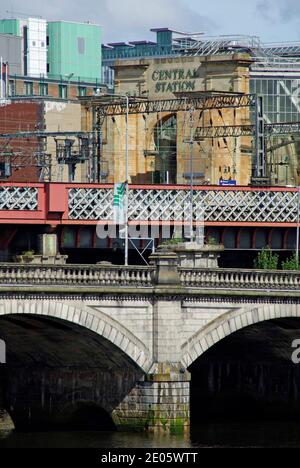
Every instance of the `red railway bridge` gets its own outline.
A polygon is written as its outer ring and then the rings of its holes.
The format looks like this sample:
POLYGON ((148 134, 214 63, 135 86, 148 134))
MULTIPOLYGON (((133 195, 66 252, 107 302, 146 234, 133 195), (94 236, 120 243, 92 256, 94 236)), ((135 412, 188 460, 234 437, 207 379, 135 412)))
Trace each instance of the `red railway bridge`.
MULTIPOLYGON (((113 184, 47 183, 27 183, 1 182, 0 187, 0 228, 1 252, 8 252, 13 245, 17 250, 33 244, 35 233, 51 230, 58 233, 60 249, 94 249, 121 248, 122 241, 118 235, 101 238, 97 235, 97 226, 108 227, 114 225, 113 184)), ((195 226, 204 221, 206 238, 214 238, 216 242, 222 242, 227 250, 258 250, 268 245, 275 250, 290 251, 296 248, 296 229, 299 217, 299 202, 300 194, 297 188, 281 187, 245 187, 195 186, 193 193, 193 222, 195 226)), ((179 227, 189 223, 188 217, 190 212, 191 200, 189 185, 131 185, 129 189, 129 207, 128 212, 129 226, 135 227, 137 247, 145 248, 146 239, 151 237, 151 229, 156 229, 158 240, 166 237, 164 227, 169 226, 171 235, 179 227), (143 235, 138 235, 139 231, 143 231, 143 235)))

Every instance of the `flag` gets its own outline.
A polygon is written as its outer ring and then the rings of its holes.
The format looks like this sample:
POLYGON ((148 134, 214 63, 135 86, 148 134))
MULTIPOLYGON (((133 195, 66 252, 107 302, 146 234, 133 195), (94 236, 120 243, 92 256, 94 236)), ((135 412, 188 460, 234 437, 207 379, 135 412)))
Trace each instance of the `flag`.
POLYGON ((125 187, 125 183, 117 183, 115 184, 114 185, 114 201, 113 199, 114 222, 117 224, 125 224, 125 207, 124 203, 125 187))

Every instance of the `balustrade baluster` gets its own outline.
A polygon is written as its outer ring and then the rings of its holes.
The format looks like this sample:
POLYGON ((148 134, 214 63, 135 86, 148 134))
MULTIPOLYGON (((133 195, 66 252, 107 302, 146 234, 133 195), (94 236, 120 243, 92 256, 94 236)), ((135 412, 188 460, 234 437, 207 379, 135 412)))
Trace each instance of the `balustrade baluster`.
MULTIPOLYGON (((153 267, 125 267, 115 266, 107 267, 82 265, 84 266, 46 265, 6 264, 0 268, 0 284, 49 284, 54 285, 73 284, 121 286, 152 286, 153 267)), ((282 289, 291 290, 298 290, 300 285, 300 274, 296 272, 289 272, 257 271, 233 269, 192 269, 184 268, 179 270, 181 284, 189 287, 218 289, 216 288, 263 289, 278 290, 282 289)))
POLYGON ((99 269, 97 273, 98 277, 99 285, 103 285, 104 283, 104 273, 102 269, 99 269))
POLYGON ((198 273, 196 280, 196 286, 201 287, 210 287, 213 283, 213 275, 211 271, 202 270, 202 271, 198 273))
POLYGON ((91 285, 94 284, 94 275, 95 271, 93 267, 92 267, 88 269, 87 270, 87 281, 86 279, 87 284, 91 285))
POLYGON ((203 282, 205 287, 215 287, 215 286, 218 282, 219 279, 216 271, 204 271, 202 276, 203 278, 203 282))
POLYGON ((14 276, 16 279, 16 271, 15 273, 14 269, 10 269, 10 267, 6 267, 8 268, 5 268, 5 271, 3 281, 4 283, 8 283, 10 282, 10 278, 12 278, 14 276))

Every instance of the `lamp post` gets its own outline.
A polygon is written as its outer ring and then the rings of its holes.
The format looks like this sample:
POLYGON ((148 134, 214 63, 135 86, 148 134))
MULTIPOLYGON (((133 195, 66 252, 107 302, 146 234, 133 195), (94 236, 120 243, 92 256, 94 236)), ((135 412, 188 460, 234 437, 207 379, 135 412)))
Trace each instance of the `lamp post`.
POLYGON ((125 136, 125 183, 124 218, 124 227, 125 243, 124 262, 125 266, 128 266, 129 237, 128 220, 129 195, 129 130, 128 126, 129 120, 129 98, 128 94, 110 94, 109 97, 116 97, 121 98, 126 100, 126 108, 125 121, 126 125, 125 136))
POLYGON ((190 241, 193 242, 194 240, 193 220, 194 212, 193 206, 194 202, 194 189, 193 156, 193 147, 194 143, 193 130, 194 123, 193 114, 194 109, 192 107, 190 110, 190 137, 189 146, 190 168, 190 241))
MULTIPOLYGON (((125 95, 126 103, 126 137, 125 144, 126 148, 125 153, 125 160, 126 160, 125 164, 126 168, 125 181, 125 266, 128 266, 128 216, 129 194, 129 133, 128 129, 129 111, 129 98, 127 94, 125 95)), ((298 212, 299 214, 299 209, 298 212)))

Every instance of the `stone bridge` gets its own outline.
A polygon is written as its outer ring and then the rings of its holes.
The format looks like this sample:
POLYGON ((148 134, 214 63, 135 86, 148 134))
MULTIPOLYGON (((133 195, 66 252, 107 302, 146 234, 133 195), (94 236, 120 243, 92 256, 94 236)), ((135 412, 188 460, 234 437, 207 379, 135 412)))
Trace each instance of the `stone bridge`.
POLYGON ((189 399, 190 377, 189 368, 196 360, 224 338, 242 329, 261 322, 284 318, 300 318, 300 273, 296 272, 219 269, 211 253, 206 253, 205 266, 197 261, 197 253, 190 251, 190 258, 177 252, 162 249, 153 254, 150 267, 103 265, 54 265, 0 264, 0 338, 7 344, 6 364, 0 365, 0 398, 17 428, 66 427, 80 426, 88 408, 89 421, 109 418, 119 430, 129 429, 183 431, 189 429, 190 413, 189 399))

